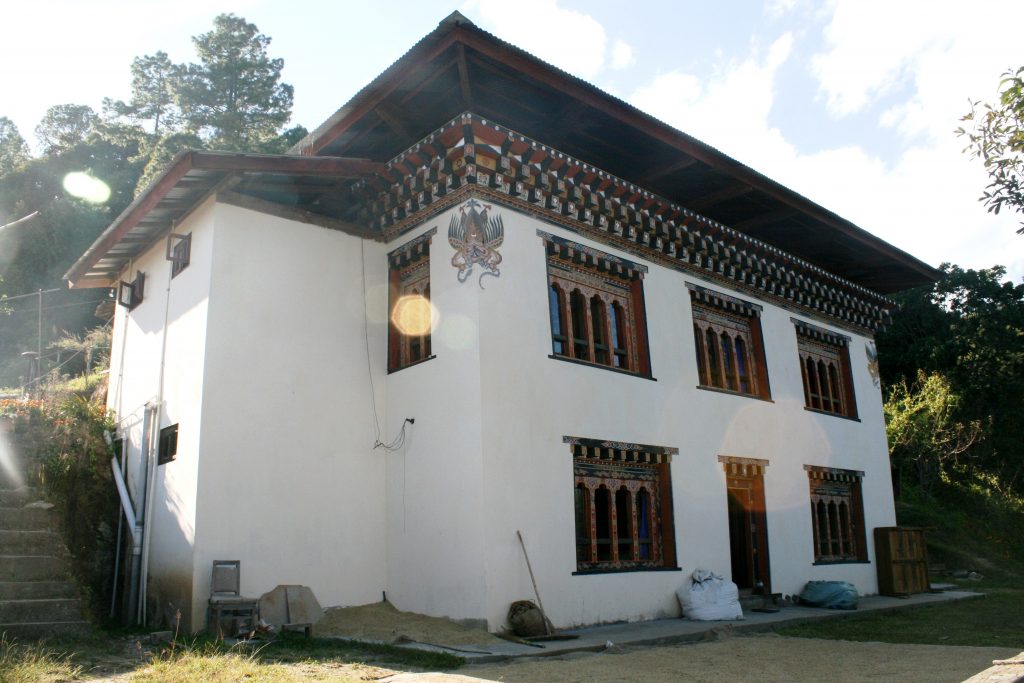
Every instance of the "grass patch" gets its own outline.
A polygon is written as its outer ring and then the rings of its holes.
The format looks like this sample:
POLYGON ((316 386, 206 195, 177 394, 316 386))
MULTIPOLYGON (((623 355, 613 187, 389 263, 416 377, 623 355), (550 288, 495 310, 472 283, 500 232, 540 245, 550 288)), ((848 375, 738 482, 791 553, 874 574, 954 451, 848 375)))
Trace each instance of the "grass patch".
POLYGON ((36 645, 24 645, 9 641, 4 638, 0 640, 0 683, 32 683, 76 680, 81 676, 82 668, 71 662, 71 657, 36 645))
MULTIPOLYGON (((249 654, 238 652, 224 652, 222 648, 212 645, 205 646, 168 649, 154 657, 149 665, 134 673, 131 681, 170 683, 194 683, 200 681, 204 683, 226 683, 244 680, 253 683, 269 683, 308 680, 302 673, 280 664, 262 662, 259 649, 249 654)), ((357 677, 342 677, 334 680, 349 681, 359 681, 357 677)))
POLYGON ((928 644, 1024 648, 1024 590, 998 587, 986 588, 983 583, 969 587, 986 592, 986 597, 884 613, 869 613, 852 615, 844 618, 826 619, 777 629, 779 635, 840 640, 919 644, 928 644))
MULTIPOLYGON (((115 631, 107 633, 97 632, 88 636, 57 639, 46 642, 47 652, 63 652, 67 655, 52 655, 42 662, 64 665, 52 679, 33 674, 23 678, 5 678, 0 673, 0 683, 28 681, 73 680, 84 673, 110 675, 130 672, 130 681, 159 681, 201 683, 244 680, 248 682, 313 680, 358 681, 366 679, 366 671, 376 667, 405 670, 448 670, 458 668, 466 662, 463 658, 446 653, 429 652, 388 645, 324 638, 305 638, 302 634, 284 633, 272 641, 241 642, 233 645, 204 636, 172 643, 150 643, 146 635, 115 631)), ((8 669, 0 659, 0 672, 8 669)))

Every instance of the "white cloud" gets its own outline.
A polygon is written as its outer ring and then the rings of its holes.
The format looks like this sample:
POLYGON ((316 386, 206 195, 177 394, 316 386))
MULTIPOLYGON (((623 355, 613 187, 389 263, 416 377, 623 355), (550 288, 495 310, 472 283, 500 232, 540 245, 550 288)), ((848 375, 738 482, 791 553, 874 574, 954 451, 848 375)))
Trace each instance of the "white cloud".
MULTIPOLYGON (((960 152, 962 144, 952 133, 958 114, 967 105, 964 94, 977 87, 979 74, 954 73, 965 58, 951 42, 939 50, 935 41, 917 41, 928 46, 928 55, 913 54, 913 93, 888 109, 882 121, 911 137, 904 148, 882 158, 855 144, 800 151, 782 132, 768 123, 775 96, 777 75, 792 51, 793 39, 786 33, 761 55, 755 46, 747 59, 720 64, 713 76, 704 78, 677 71, 657 76, 652 82, 636 89, 628 98, 631 103, 722 151, 934 266, 948 260, 973 269, 1001 263, 1008 266, 1011 277, 1019 281, 1024 275, 1024 260, 1013 217, 988 215, 976 200, 986 182, 983 169, 960 152), (957 82, 959 96, 949 93, 941 85, 947 77, 957 82)), ((1000 68, 983 75, 994 83, 1000 68)), ((878 65, 867 63, 866 72, 879 73, 878 65)), ((855 73, 853 81, 868 82, 867 78, 855 73)))
POLYGON ((632 47, 620 39, 616 39, 613 45, 611 59, 611 68, 616 69, 620 69, 625 68, 634 64, 635 60, 633 53, 632 47))
POLYGON ((902 133, 945 133, 954 125, 949 122, 965 110, 967 98, 991 97, 999 74, 1021 60, 1017 30, 1024 22, 1024 4, 1016 0, 999 0, 974 9, 952 2, 892 2, 888 0, 836 0, 834 13, 825 31, 827 50, 812 58, 812 71, 832 113, 843 115, 863 110, 901 86, 909 88, 913 98, 889 109, 882 123, 898 126, 902 133), (987 78, 992 90, 977 88, 987 78))
POLYGON ((593 17, 577 11, 559 7, 556 0, 519 0, 515 5, 514 15, 510 13, 509 3, 496 0, 471 0, 463 6, 464 11, 472 13, 482 26, 505 40, 574 75, 587 79, 594 79, 604 67, 607 39, 605 28, 593 17))
POLYGON ((593 17, 583 12, 559 6, 559 0, 519 0, 515 5, 516 17, 528 17, 529 21, 512 20, 508 3, 497 0, 466 0, 460 9, 486 30, 575 76, 592 81, 608 69, 619 70, 633 65, 636 61, 632 46, 620 38, 610 42, 606 28, 593 17))

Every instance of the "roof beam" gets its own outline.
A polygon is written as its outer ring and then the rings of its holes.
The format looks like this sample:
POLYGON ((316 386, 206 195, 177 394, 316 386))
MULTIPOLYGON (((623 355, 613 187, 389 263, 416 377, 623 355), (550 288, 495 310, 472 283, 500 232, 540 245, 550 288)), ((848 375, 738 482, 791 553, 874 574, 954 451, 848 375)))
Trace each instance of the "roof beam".
POLYGON ((398 135, 405 138, 412 139, 416 137, 410 121, 395 107, 386 102, 381 102, 379 106, 374 110, 378 117, 398 135))
POLYGON ((473 109, 473 100, 472 91, 469 78, 468 69, 465 51, 465 47, 461 42, 457 46, 457 58, 460 86, 463 101, 467 109, 473 109))
POLYGON ((654 168, 637 178, 636 183, 643 185, 654 182, 668 175, 685 169, 697 163, 696 159, 686 156, 682 156, 678 158, 654 168))
POLYGON ((697 197, 695 199, 682 202, 690 210, 702 213, 715 206, 724 202, 744 195, 752 192, 754 188, 747 184, 740 182, 728 184, 725 188, 718 191, 697 197))

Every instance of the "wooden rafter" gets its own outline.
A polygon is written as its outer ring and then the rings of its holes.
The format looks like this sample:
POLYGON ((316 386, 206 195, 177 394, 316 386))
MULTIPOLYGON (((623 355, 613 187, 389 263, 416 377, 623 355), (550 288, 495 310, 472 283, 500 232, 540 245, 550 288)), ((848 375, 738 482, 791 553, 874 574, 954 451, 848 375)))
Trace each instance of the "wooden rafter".
POLYGON ((686 206, 692 210, 702 213, 715 206, 721 203, 747 194, 753 191, 754 188, 742 182, 737 182, 729 185, 722 189, 715 192, 700 196, 685 202, 686 206))
POLYGON ((457 59, 459 75, 460 88, 463 101, 467 109, 473 109, 474 103, 469 77, 467 62, 464 45, 460 43, 457 46, 457 59))

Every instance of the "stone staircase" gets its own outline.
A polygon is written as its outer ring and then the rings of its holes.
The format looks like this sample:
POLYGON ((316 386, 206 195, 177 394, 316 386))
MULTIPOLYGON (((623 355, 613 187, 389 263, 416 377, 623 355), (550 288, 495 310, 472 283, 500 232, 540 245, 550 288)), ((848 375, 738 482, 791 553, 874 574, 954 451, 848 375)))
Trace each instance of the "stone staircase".
MULTIPOLYGON (((0 634, 21 640, 87 632, 90 628, 84 618, 77 588, 70 576, 67 551, 57 527, 56 512, 40 504, 41 497, 34 488, 0 488, 0 634)), ((8 483, 0 478, 0 487, 8 483)))

